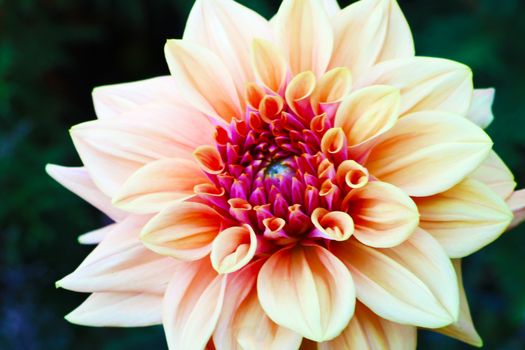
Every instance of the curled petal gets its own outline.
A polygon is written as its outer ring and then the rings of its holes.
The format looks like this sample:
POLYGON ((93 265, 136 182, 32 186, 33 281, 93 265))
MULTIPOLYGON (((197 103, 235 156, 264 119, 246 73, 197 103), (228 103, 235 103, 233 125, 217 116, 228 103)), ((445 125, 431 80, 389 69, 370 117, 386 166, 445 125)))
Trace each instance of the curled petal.
POLYGON ((321 143, 321 150, 337 163, 341 162, 347 158, 347 140, 343 129, 339 127, 335 127, 328 130, 323 136, 321 143))
POLYGON ((346 264, 353 276, 356 286, 357 298, 375 313, 388 320, 398 323, 431 328, 443 327, 457 320, 459 309, 459 293, 455 273, 450 260, 437 242, 427 233, 419 229, 403 243, 395 247, 386 249, 375 249, 351 240, 332 245, 331 249, 334 254, 346 264))
POLYGON ((368 170, 358 163, 352 160, 345 160, 338 166, 336 176, 338 181, 341 185, 345 185, 353 189, 364 187, 368 183, 369 175, 368 170))
POLYGON ((472 101, 468 112, 466 116, 467 118, 482 128, 486 128, 490 125, 494 118, 492 110, 492 107, 495 95, 495 88, 488 88, 486 89, 475 89, 473 93, 472 101))
POLYGON ((218 321, 222 308, 227 280, 226 275, 218 275, 206 259, 194 262, 180 264, 174 272, 174 276, 167 289, 164 297, 163 314, 163 324, 169 349, 175 350, 179 349, 196 350, 203 349, 208 342, 218 321))
POLYGON ((352 78, 350 70, 344 67, 339 67, 331 70, 323 75, 317 84, 316 88, 311 98, 315 114, 327 113, 332 118, 340 103, 350 92, 352 87, 352 78))
POLYGON ((162 159, 152 162, 135 172, 124 184, 119 193, 113 200, 114 205, 127 211, 138 213, 155 213, 160 211, 167 206, 172 203, 186 199, 194 195, 193 189, 195 185, 205 182, 207 179, 194 161, 183 159, 162 159))
POLYGON ((348 240, 354 231, 354 224, 352 218, 347 213, 339 211, 329 211, 323 208, 318 208, 313 211, 311 217, 312 223, 316 229, 314 232, 314 236, 322 237, 328 239, 338 241, 348 240))
POLYGON ((286 87, 285 98, 288 105, 296 114, 300 116, 307 112, 310 107, 310 97, 315 89, 316 83, 316 79, 314 74, 310 71, 305 71, 295 76, 286 87))
POLYGON ((388 321, 378 316, 362 304, 358 302, 356 305, 355 314, 351 321, 340 336, 330 341, 319 344, 318 349, 323 350, 358 349, 378 349, 401 350, 415 350, 417 341, 417 328, 388 321))
POLYGON ((240 100, 233 81, 222 61, 214 53, 203 47, 181 40, 168 40, 165 46, 165 54, 171 74, 175 77, 182 95, 196 108, 210 117, 214 117, 218 116, 229 122, 233 118, 240 118, 242 114, 240 100))
POLYGON ((346 66, 356 75, 361 75, 374 65, 383 61, 399 58, 409 58, 414 56, 414 45, 409 26, 398 5, 396 0, 363 0, 350 5, 335 15, 333 19, 334 37, 334 49, 330 64, 330 67, 346 66))
POLYGON ((240 269, 252 260, 257 248, 257 237, 250 225, 244 225, 229 228, 220 232, 213 242, 210 256, 212 265, 217 272, 221 274, 233 272, 240 269))
POLYGON ((514 215, 513 219, 510 225, 509 224, 509 229, 513 228, 525 220, 525 189, 520 190, 516 191, 507 199, 507 203, 509 207, 512 211, 514 215))
POLYGON ((329 19, 321 2, 314 0, 284 0, 281 5, 276 16, 272 19, 276 36, 282 50, 285 54, 290 66, 292 74, 295 75, 305 71, 313 71, 318 78, 326 71, 332 53, 333 41, 333 35, 329 19))
POLYGON ((261 39, 254 39, 251 47, 252 63, 253 70, 257 79, 267 88, 277 93, 281 93, 283 91, 287 78, 288 70, 286 62, 284 58, 272 42, 261 39))
POLYGON ((510 170, 497 154, 492 149, 488 156, 469 176, 471 178, 482 182, 486 185, 493 191, 498 194, 501 198, 506 199, 511 195, 516 186, 514 176, 510 170))
POLYGON ((450 257, 457 258, 466 256, 480 249, 493 241, 503 233, 512 219, 512 213, 507 204, 484 184, 472 179, 467 179, 446 191, 433 196, 415 199, 421 216, 420 226, 433 235, 442 246, 450 257))
POLYGON ((160 324, 162 316, 162 295, 157 294, 137 293, 111 292, 98 292, 90 295, 81 305, 66 316, 65 317, 69 322, 80 325, 99 327, 142 327, 160 324))
POLYGON ((392 185, 378 181, 374 181, 361 188, 350 191, 343 201, 342 207, 347 211, 354 220, 355 228, 354 236, 361 242, 367 245, 374 247, 383 248, 396 246, 406 240, 415 230, 419 222, 418 208, 414 202, 406 193, 392 185))
POLYGON ((396 185, 412 196, 428 196, 445 191, 458 183, 479 166, 488 155, 492 145, 492 141, 484 131, 466 119, 459 116, 441 112, 428 112, 415 113, 404 117, 388 132, 381 136, 381 141, 371 152, 366 165, 371 174, 386 182, 396 185))
POLYGON ((141 239, 145 246, 159 254, 173 257, 183 260, 198 260, 209 254, 212 242, 220 231, 222 218, 215 210, 204 204, 188 202, 181 202, 173 205, 163 210, 146 224, 142 230, 141 235, 141 239))
POLYGON ((198 147, 193 153, 194 158, 200 166, 203 171, 210 174, 218 174, 223 171, 225 166, 219 153, 216 148, 208 145, 204 145, 198 147))
POLYGON ((292 330, 307 338, 317 341, 324 341, 336 337, 347 325, 353 314, 355 302, 352 277, 345 266, 327 250, 319 246, 296 246, 289 248, 283 249, 269 258, 265 263, 260 271, 257 283, 257 291, 262 308, 275 323, 292 330))

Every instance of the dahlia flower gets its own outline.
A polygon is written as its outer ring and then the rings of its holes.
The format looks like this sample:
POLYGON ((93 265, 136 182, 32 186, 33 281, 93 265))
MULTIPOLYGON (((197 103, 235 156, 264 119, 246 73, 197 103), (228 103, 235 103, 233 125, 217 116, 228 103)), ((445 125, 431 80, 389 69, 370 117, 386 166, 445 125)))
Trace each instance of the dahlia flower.
POLYGON ((395 0, 361 0, 341 10, 335 0, 284 0, 276 15, 269 21, 232 0, 197 0, 190 14, 182 40, 167 40, 165 54, 171 75, 131 83, 95 88, 93 95, 98 119, 72 127, 71 135, 84 167, 71 168, 49 165, 46 170, 56 180, 106 214, 115 223, 79 237, 81 243, 98 245, 74 272, 57 282, 58 287, 92 294, 65 319, 81 325, 134 327, 163 324, 169 349, 377 349, 414 349, 417 327, 429 328, 477 346, 482 342, 473 325, 462 284, 460 260, 488 244, 525 217, 525 192, 516 191, 513 175, 492 149, 492 139, 481 129, 491 122, 493 89, 473 90, 472 73, 465 65, 444 59, 415 56, 410 28, 395 0))

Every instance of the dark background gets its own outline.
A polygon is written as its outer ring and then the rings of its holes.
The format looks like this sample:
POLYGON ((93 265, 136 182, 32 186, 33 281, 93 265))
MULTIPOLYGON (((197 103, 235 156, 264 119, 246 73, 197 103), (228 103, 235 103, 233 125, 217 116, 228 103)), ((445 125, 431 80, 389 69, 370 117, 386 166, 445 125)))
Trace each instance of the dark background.
MULTIPOLYGON (((12 0, 0 0, 0 349, 106 349, 165 349, 162 327, 138 329, 103 329, 74 326, 62 319, 64 315, 81 303, 85 295, 54 289, 54 281, 72 271, 89 252, 91 247, 78 245, 75 236, 101 226, 104 219, 97 211, 52 181, 44 172, 44 164, 81 165, 68 135, 68 127, 95 117, 90 96, 94 86, 142 79, 168 73, 163 54, 163 46, 166 38, 180 38, 193 0, 12 0)), ((399 0, 413 30, 418 54, 456 59, 472 67, 477 87, 496 86, 495 121, 488 130, 495 142, 495 148, 515 173, 521 188, 525 183, 525 0, 443 0, 437 1, 399 0)), ((506 234, 494 244, 466 259, 464 269, 467 290, 474 319, 487 349, 525 349, 525 226, 506 234)), ((419 349, 468 349, 468 346, 432 333, 420 332, 419 349)), ((268 18, 276 11, 279 2, 275 0, 242 0, 246 4, 268 18)), ((351 1, 340 1, 344 6, 351 1)))

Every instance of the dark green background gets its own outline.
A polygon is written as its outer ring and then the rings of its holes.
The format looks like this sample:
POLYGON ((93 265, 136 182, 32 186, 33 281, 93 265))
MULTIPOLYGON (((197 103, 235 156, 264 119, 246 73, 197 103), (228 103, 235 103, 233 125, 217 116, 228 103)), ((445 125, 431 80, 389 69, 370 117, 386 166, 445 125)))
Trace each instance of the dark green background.
MULTIPOLYGON (((47 162, 68 165, 80 165, 68 134, 69 126, 95 117, 90 98, 91 89, 98 85, 136 80, 168 73, 163 54, 163 44, 167 38, 180 38, 192 0, 74 0, 0 0, 0 349, 165 349, 162 329, 158 327, 139 329, 98 329, 70 325, 61 317, 82 302, 85 295, 54 289, 54 281, 73 270, 92 248, 76 243, 76 236, 103 225, 106 220, 95 210, 51 180, 43 171, 47 162)), ((442 0, 438 1, 400 0, 401 5, 413 29, 418 54, 450 58, 466 63, 474 70, 476 87, 496 86, 495 121, 488 130, 495 142, 495 147, 515 173, 520 187, 525 184, 525 0, 442 0)), ((525 349, 525 226, 506 234, 494 244, 467 259, 464 267, 466 284, 476 325, 488 349, 525 349)), ((419 349, 463 349, 467 346, 439 335, 420 332, 419 349)), ((268 17, 276 11, 279 1, 246 0, 240 1, 268 17)))

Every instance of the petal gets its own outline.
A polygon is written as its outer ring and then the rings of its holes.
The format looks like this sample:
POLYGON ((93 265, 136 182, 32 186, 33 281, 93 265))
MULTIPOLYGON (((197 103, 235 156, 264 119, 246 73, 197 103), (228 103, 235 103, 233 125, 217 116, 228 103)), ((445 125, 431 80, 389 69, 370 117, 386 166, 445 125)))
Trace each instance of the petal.
POLYGON ((89 232, 78 236, 78 240, 80 244, 85 244, 87 245, 96 244, 100 243, 103 239, 115 229, 116 225, 117 224, 112 224, 89 232))
POLYGON ((335 15, 333 19, 334 37, 334 52, 330 63, 330 67, 346 66, 357 76, 361 75, 368 69, 377 63, 398 58, 409 58, 414 56, 414 46, 412 36, 407 22, 396 1, 392 0, 363 0, 350 5, 335 15))
POLYGON ((295 246, 295 247, 283 249, 269 258, 260 271, 257 283, 257 289, 260 303, 267 315, 276 323, 292 330, 307 338, 317 341, 324 341, 336 337, 347 325, 353 314, 355 301, 352 277, 344 265, 327 250, 319 246, 295 246))
POLYGON ((172 275, 172 270, 177 263, 174 259, 162 257, 145 248, 139 238, 140 229, 145 222, 144 218, 134 217, 129 217, 115 225, 114 229, 88 256, 73 273, 65 277, 56 283, 57 287, 80 292, 118 292, 151 293, 155 294, 163 293, 172 275))
POLYGON ((197 349, 203 349, 211 336, 221 312, 227 280, 226 275, 218 275, 206 259, 194 262, 181 264, 175 269, 173 277, 164 296, 163 315, 163 324, 169 349, 173 350, 182 349, 188 350, 197 349))
POLYGON ((415 199, 421 216, 420 226, 434 236, 450 257, 457 258, 467 256, 492 242, 502 234, 512 220, 512 213, 505 202, 501 198, 482 183, 472 179, 467 179, 445 192, 429 197, 415 199))
POLYGON ((363 88, 353 93, 344 99, 336 114, 334 124, 337 127, 341 127, 345 132, 349 146, 356 146, 380 135, 393 127, 398 118, 400 99, 400 95, 399 90, 393 87, 379 85, 363 88))
POLYGON ((240 269, 252 260, 257 248, 257 237, 250 225, 244 225, 229 228, 220 232, 213 242, 210 256, 212 265, 217 272, 221 274, 226 273, 230 273, 240 269))
POLYGON ((287 63, 282 55, 272 42, 261 39, 254 39, 251 46, 252 68, 257 79, 267 88, 277 93, 282 93, 286 83, 288 72, 287 63))
POLYGON ((354 231, 354 223, 351 217, 347 213, 339 211, 329 211, 323 208, 316 208, 312 213, 311 220, 318 233, 314 236, 337 241, 348 240, 354 231))
POLYGON ((483 347, 483 342, 476 330, 473 324, 465 291, 463 285, 461 269, 461 260, 459 259, 452 260, 457 276, 460 293, 460 311, 458 319, 456 322, 446 327, 434 330, 441 333, 477 347, 483 347))
POLYGON ((142 293, 127 293, 104 292, 100 293, 93 293, 77 308, 70 313, 65 317, 69 322, 80 325, 100 327, 140 327, 161 324, 162 306, 163 295, 142 293))
POLYGON ((403 325, 386 320, 376 315, 362 304, 358 302, 356 306, 355 314, 349 324, 340 336, 328 342, 319 343, 318 350, 360 349, 377 349, 400 350, 415 350, 417 341, 417 331, 416 327, 403 325))
POLYGON ((218 350, 248 350, 267 349, 271 350, 290 349, 297 349, 302 339, 300 335, 271 321, 260 306, 257 296, 256 287, 256 280, 263 261, 259 260, 251 264, 239 271, 230 275, 225 295, 223 309, 213 336, 214 342, 218 350))
POLYGON ((443 327, 455 321, 457 317, 459 308, 459 293, 455 273, 449 259, 438 243, 427 233, 419 228, 403 243, 395 247, 386 249, 374 249, 351 240, 332 245, 331 249, 335 255, 341 259, 349 269, 355 282, 357 298, 375 313, 380 316, 393 322, 431 328, 443 327))
POLYGON ((430 112, 426 111, 412 114, 401 119, 397 123, 390 131, 381 136, 381 142, 372 150, 366 165, 370 173, 383 181, 391 183, 401 188, 411 196, 428 196, 447 190, 462 180, 482 163, 489 153, 493 142, 486 133, 478 127, 464 118, 443 112, 430 112))
POLYGON ((498 194, 501 198, 506 199, 511 195, 516 185, 514 178, 514 176, 510 170, 497 154, 492 149, 488 156, 473 173, 470 174, 469 177, 482 182, 489 187, 493 191, 498 194))
POLYGON ((352 78, 350 70, 344 67, 339 67, 331 70, 323 75, 317 84, 316 88, 311 97, 311 102, 315 113, 318 114, 327 113, 331 119, 337 110, 339 105, 350 92, 352 87, 352 78))
POLYGON ((507 199, 507 203, 509 207, 512 211, 514 215, 514 217, 508 229, 510 229, 518 225, 525 220, 525 188, 520 190, 516 191, 507 199))
POLYGON ((355 229, 354 236, 362 243, 374 247, 383 248, 396 246, 406 240, 414 231, 417 228, 419 220, 418 208, 412 199, 405 193, 396 187, 389 184, 378 181, 374 181, 361 188, 350 191, 343 201, 342 207, 350 214, 354 221, 355 229))
POLYGON ((120 221, 124 219, 127 214, 112 205, 110 198, 100 191, 93 181, 87 170, 83 167, 66 167, 50 164, 46 164, 46 172, 56 181, 69 190, 85 200, 101 211, 115 221, 120 221))
POLYGON ((490 125, 494 118, 492 110, 492 107, 495 95, 495 88, 488 88, 486 89, 474 89, 471 105, 466 117, 477 125, 482 128, 486 128, 490 125))
POLYGON ((129 212, 140 213, 155 213, 160 211, 171 204, 191 197, 195 194, 193 190, 194 186, 208 181, 195 161, 175 158, 170 159, 162 159, 151 162, 140 169, 128 178, 117 195, 113 200, 114 205, 129 212))
POLYGON ((341 10, 341 9, 337 1, 338 0, 322 0, 323 5, 328 16, 331 17, 333 16, 341 10))
POLYGON ((378 84, 396 86, 401 92, 401 108, 400 112, 402 115, 419 111, 434 110, 454 113, 465 116, 469 108, 473 92, 472 77, 472 72, 467 66, 453 61, 443 59, 423 57, 415 57, 408 59, 398 59, 384 62, 375 66, 364 76, 356 82, 356 87, 378 84))
POLYGON ((283 52, 289 63, 293 75, 306 71, 313 71, 318 78, 325 72, 329 62, 332 51, 333 41, 333 35, 329 20, 322 3, 316 0, 284 0, 281 5, 276 15, 272 20, 277 40, 283 52))
POLYGON ((250 47, 254 38, 271 40, 272 36, 271 27, 267 20, 255 12, 232 0, 197 0, 190 13, 186 25, 183 38, 189 42, 201 45, 209 49, 219 56, 226 66, 234 81, 239 94, 243 93, 246 82, 254 80, 250 59, 250 47))
POLYGON ((97 186, 107 195, 113 197, 118 191, 126 179, 137 170, 151 161, 162 158, 192 158, 191 152, 199 145, 204 142, 211 142, 214 129, 207 119, 200 114, 192 115, 181 114, 182 111, 175 107, 167 105, 146 105, 132 110, 124 115, 122 119, 107 119, 88 122, 77 125, 70 130, 76 148, 82 160, 97 186), (169 118, 174 115, 178 118, 169 118))
POLYGON ((212 243, 214 239, 219 232, 221 227, 221 216, 213 209, 207 205, 198 203, 186 202, 181 202, 173 205, 165 209, 148 222, 144 227, 141 233, 141 238, 144 245, 158 254, 170 256, 182 260, 197 260, 202 258, 210 253, 212 243))
POLYGON ((176 78, 177 83, 184 98, 188 100, 193 106, 210 117, 220 117, 229 122, 234 117, 241 118, 241 104, 233 80, 221 59, 208 49, 183 40, 168 40, 165 46, 165 54, 171 74, 176 78))

